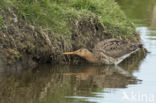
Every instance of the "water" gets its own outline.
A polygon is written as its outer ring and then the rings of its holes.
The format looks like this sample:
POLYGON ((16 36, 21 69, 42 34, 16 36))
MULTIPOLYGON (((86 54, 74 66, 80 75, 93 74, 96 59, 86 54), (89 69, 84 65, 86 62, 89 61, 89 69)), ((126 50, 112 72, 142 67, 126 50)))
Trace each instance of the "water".
POLYGON ((125 12, 128 17, 132 18, 137 25, 137 31, 140 31, 142 41, 146 49, 150 52, 145 56, 139 53, 134 55, 127 61, 126 61, 121 65, 117 67, 111 66, 104 66, 80 65, 74 66, 64 65, 60 66, 46 65, 38 66, 40 67, 34 69, 18 70, 19 71, 14 70, 10 71, 11 70, 0 71, 0 103, 156 103, 156 70, 156 24, 155 20, 156 14, 156 4, 151 0, 118 0, 121 7, 125 12))

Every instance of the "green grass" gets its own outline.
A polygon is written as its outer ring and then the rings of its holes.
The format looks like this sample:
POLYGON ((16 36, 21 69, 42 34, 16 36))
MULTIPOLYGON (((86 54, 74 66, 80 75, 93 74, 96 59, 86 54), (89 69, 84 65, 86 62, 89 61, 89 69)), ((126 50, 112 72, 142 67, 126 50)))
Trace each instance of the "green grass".
POLYGON ((3 18, 1 12, 2 14, 2 6, 1 5, 2 5, 0 1, 0 28, 0 30, 3 24, 3 18))
POLYGON ((4 17, 0 16, 0 29, 3 23, 3 18, 4 17))
POLYGON ((32 24, 34 25, 38 25, 48 28, 52 29, 54 32, 62 34, 68 34, 70 33, 67 26, 67 22, 64 17, 64 9, 62 7, 55 3, 51 3, 47 0, 43 1, 37 2, 36 3, 32 3, 25 1, 19 2, 15 2, 15 6, 16 4, 18 8, 18 15, 27 22, 32 24))
POLYGON ((119 5, 115 2, 113 1, 115 0, 72 0, 72 7, 79 11, 81 10, 85 10, 94 14, 97 16, 98 20, 99 21, 103 23, 108 33, 109 32, 110 34, 119 35, 128 35, 126 36, 132 35, 135 31, 135 27, 125 15, 120 9, 119 5))
POLYGON ((35 0, 7 0, 1 0, 4 2, 11 5, 17 9, 17 12, 21 19, 25 21, 34 25, 40 26, 51 29, 53 32, 64 35, 71 35, 71 28, 69 24, 73 23, 73 21, 77 20, 77 22, 84 21, 88 21, 91 17, 95 22, 96 20, 96 24, 102 24, 104 27, 106 32, 114 36, 133 36, 135 32, 135 26, 128 19, 120 9, 120 8, 117 3, 113 0, 35 0))

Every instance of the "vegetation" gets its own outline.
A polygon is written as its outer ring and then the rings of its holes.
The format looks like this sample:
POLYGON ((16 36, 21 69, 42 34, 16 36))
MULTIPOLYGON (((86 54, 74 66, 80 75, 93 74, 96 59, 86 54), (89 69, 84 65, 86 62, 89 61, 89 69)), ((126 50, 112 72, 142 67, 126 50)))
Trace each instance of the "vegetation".
POLYGON ((1 15, 0 18, 0 29, 3 23, 3 19, 1 15))
POLYGON ((89 18, 92 18, 95 22, 96 20, 96 24, 102 24, 105 29, 105 33, 106 32, 114 36, 133 36, 135 33, 135 29, 134 25, 130 22, 121 10, 117 3, 113 0, 2 0, 3 3, 0 3, 0 5, 3 4, 9 5, 17 9, 17 13, 20 18, 26 22, 35 25, 42 26, 51 30, 56 33, 61 34, 67 35, 71 35, 71 29, 69 25, 74 21, 72 20, 77 20, 78 22, 82 20, 89 20, 89 18))

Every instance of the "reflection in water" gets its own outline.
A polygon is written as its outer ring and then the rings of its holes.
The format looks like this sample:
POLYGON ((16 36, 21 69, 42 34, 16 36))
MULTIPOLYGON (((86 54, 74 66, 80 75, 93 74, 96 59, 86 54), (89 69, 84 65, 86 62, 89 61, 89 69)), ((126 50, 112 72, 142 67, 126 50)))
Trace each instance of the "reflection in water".
MULTIPOLYGON (((120 67, 114 66, 97 66, 93 65, 73 66, 63 66, 43 65, 41 66, 32 70, 33 69, 22 70, 18 71, 6 71, 0 72, 0 103, 52 103, 50 102, 59 103, 68 103, 76 100, 77 99, 72 100, 74 96, 93 97, 99 97, 92 92, 109 92, 109 91, 102 88, 126 88, 128 84, 134 84, 138 83, 139 80, 134 77, 132 73, 137 68, 133 68, 139 65, 140 59, 142 59, 142 56, 139 57, 141 58, 137 58, 137 62, 132 62, 135 57, 131 58, 129 62, 124 62, 120 67)), ((78 99, 78 101, 82 101, 81 99, 78 99)))

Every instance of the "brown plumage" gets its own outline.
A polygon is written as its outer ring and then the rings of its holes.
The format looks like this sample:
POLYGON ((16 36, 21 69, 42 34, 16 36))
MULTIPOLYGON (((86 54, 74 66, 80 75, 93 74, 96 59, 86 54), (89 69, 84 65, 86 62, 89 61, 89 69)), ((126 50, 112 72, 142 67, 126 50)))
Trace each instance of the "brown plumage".
POLYGON ((112 64, 117 64, 121 63, 124 59, 130 56, 130 55, 138 50, 142 47, 142 44, 135 44, 126 42, 126 41, 114 39, 109 39, 102 41, 97 44, 93 49, 93 52, 91 52, 88 50, 84 48, 78 50, 73 52, 68 52, 62 53, 65 55, 74 54, 84 58, 88 61, 94 63, 112 64))

